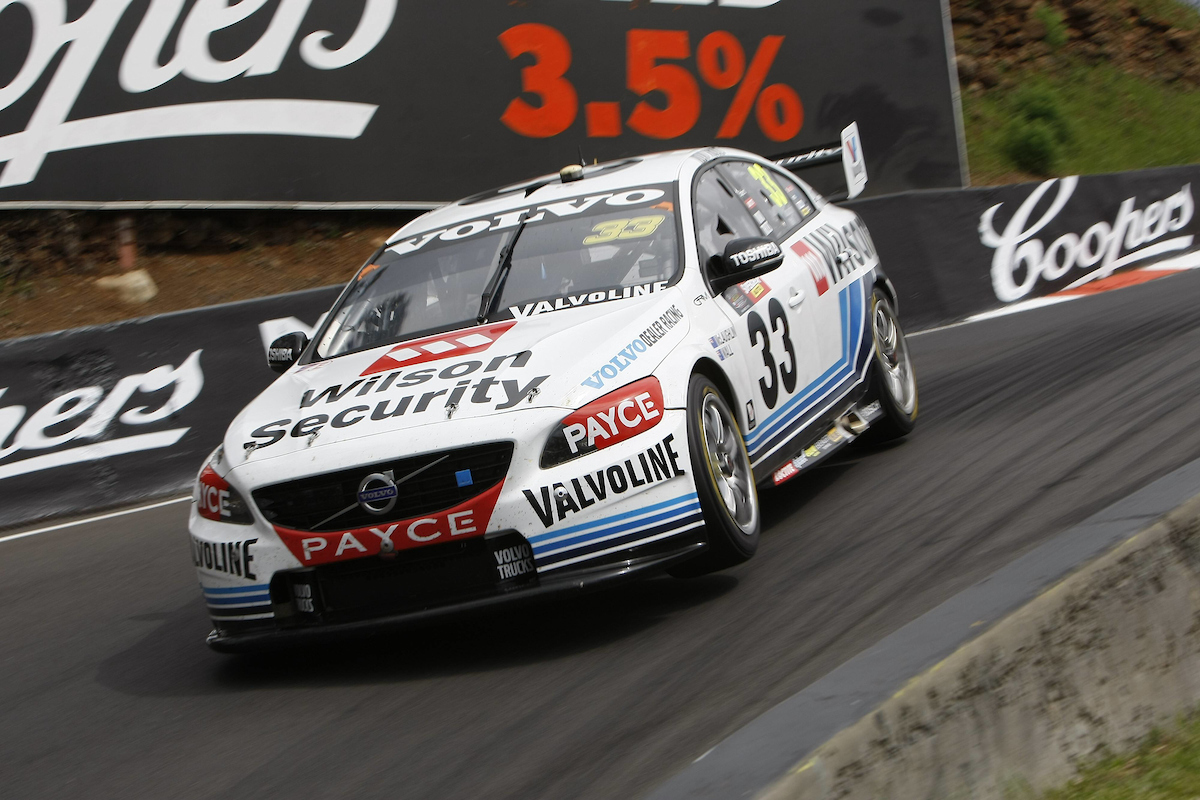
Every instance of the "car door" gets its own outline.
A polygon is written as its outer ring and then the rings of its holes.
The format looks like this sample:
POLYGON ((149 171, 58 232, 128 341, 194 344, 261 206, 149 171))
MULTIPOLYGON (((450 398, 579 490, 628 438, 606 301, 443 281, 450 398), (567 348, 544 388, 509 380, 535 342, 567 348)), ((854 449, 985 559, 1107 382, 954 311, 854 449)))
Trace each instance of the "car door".
MULTIPOLYGON (((727 289, 716 302, 730 322, 739 357, 739 395, 746 399, 748 424, 746 437, 752 460, 756 460, 758 449, 776 436, 760 436, 759 428, 779 428, 778 423, 796 397, 797 392, 812 381, 817 360, 808 343, 816 331, 801 307, 809 293, 806 275, 798 257, 786 257, 782 266, 766 275, 727 289)), ((749 162, 725 162, 700 174, 695 195, 697 240, 701 262, 707 269, 712 257, 723 253, 727 243, 733 239, 764 236, 780 242, 781 228, 762 213, 757 200, 738 188, 731 176, 749 168, 749 162)))
POLYGON ((776 239, 786 256, 778 280, 785 296, 783 300, 790 320, 802 376, 788 402, 780 404, 767 422, 749 437, 748 444, 755 459, 768 456, 783 447, 824 410, 825 402, 839 389, 842 382, 838 364, 843 361, 846 324, 842 304, 821 250, 810 243, 811 237, 818 234, 829 214, 819 211, 808 195, 793 179, 773 167, 755 162, 736 160, 723 163, 720 168, 753 218, 761 233, 776 239))
MULTIPOLYGON (((869 308, 872 272, 879 262, 868 232, 856 215, 844 209, 827 205, 824 209, 810 216, 795 236, 789 238, 786 249, 802 258, 815 283, 817 295, 811 310, 817 323, 822 375, 832 375, 830 394, 843 387, 853 371, 864 330, 864 320, 869 308)), ((794 192, 807 200, 805 189, 784 173, 775 171, 778 181, 790 198, 794 192)))

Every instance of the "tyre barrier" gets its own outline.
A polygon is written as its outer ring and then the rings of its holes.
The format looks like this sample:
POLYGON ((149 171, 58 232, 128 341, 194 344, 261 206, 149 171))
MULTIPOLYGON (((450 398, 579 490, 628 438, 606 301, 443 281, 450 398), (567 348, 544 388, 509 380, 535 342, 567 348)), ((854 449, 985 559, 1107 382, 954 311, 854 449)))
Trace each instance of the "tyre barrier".
MULTIPOLYGON (((263 363, 263 349, 273 336, 309 326, 333 303, 337 286, 279 296, 0 342, 0 529, 182 493, 237 411, 268 385, 273 375, 263 363)), ((1007 187, 915 192, 861 200, 847 204, 865 219, 885 268, 899 291, 899 311, 909 331, 945 324, 1033 298, 1092 291, 1143 280, 1195 265, 1197 223, 1190 183, 1200 177, 1200 165, 1105 175, 1073 177, 1007 187)), ((820 230, 833 257, 848 246, 837 229, 820 230)))

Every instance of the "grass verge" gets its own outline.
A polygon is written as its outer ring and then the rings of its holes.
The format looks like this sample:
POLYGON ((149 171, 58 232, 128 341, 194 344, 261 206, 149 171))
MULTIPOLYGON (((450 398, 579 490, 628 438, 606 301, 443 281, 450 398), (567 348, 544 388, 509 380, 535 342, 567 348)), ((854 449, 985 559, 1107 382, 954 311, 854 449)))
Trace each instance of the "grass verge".
POLYGON ((1200 162, 1200 90, 1127 73, 1107 64, 1086 65, 1075 61, 1052 73, 1016 71, 1007 76, 1011 89, 978 93, 966 92, 963 97, 964 116, 973 185, 982 185, 1035 179, 1040 176, 1110 172, 1200 162), (1052 102, 1070 131, 1066 138, 1052 137, 1048 144, 1036 121, 1025 124, 1030 95, 1052 102), (1022 147, 1035 149, 1040 158, 1030 161, 1021 158, 1022 147))
POLYGON ((1176 730, 1153 732, 1136 751, 1130 754, 1109 757, 1082 770, 1080 777, 1064 787, 1046 793, 1043 800, 1196 800, 1200 795, 1200 714, 1192 714, 1176 730))

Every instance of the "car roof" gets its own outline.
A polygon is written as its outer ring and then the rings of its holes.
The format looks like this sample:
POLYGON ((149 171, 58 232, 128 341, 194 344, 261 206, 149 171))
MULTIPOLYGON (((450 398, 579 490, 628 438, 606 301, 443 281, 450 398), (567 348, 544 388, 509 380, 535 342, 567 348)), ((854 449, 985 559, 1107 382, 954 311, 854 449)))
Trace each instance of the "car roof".
POLYGON ((689 158, 704 161, 737 152, 721 148, 699 148, 658 153, 585 167, 584 178, 564 183, 556 173, 480 193, 432 211, 410 222, 388 239, 389 244, 413 234, 496 216, 503 213, 587 195, 675 182, 689 158))

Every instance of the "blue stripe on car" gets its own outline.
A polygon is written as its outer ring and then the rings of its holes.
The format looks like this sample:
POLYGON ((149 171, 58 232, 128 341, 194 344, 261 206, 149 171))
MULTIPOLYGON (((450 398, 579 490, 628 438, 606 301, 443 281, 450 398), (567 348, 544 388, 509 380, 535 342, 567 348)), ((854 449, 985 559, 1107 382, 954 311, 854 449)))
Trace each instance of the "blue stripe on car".
POLYGON ((267 603, 271 602, 269 593, 259 593, 250 595, 220 598, 206 598, 208 606, 220 606, 249 605, 267 603))
POLYGON ((837 362, 818 378, 803 388, 790 400, 770 415, 754 430, 746 436, 747 448, 753 458, 777 435, 786 431, 801 419, 803 415, 854 375, 856 362, 864 331, 864 297, 865 281, 859 280, 839 292, 842 332, 842 352, 837 362))
POLYGON ((205 595, 217 595, 252 592, 262 592, 268 590, 268 584, 259 584, 241 587, 215 588, 202 587, 205 595))
POLYGON ((658 514, 639 518, 634 522, 615 525, 580 533, 565 539, 557 539, 551 545, 535 546, 535 556, 550 555, 573 549, 592 541, 612 537, 628 531, 640 529, 666 521, 678 516, 699 511, 698 501, 664 511, 658 514))
POLYGON ((541 568, 552 568, 570 560, 619 549, 638 542, 664 538, 704 525, 702 514, 697 512, 685 517, 656 527, 639 529, 632 533, 589 543, 569 550, 560 551, 544 559, 539 559, 538 563, 541 568))
POLYGON ((698 499, 697 495, 694 492, 635 510, 556 530, 552 529, 527 537, 531 544, 535 546, 550 539, 554 539, 581 531, 612 524, 624 520, 656 512, 677 505, 698 499))
POLYGON ((550 530, 528 537, 540 566, 549 556, 558 561, 569 556, 575 551, 597 540, 608 538, 658 525, 674 517, 693 514, 699 511, 698 496, 693 492, 682 496, 637 510, 614 515, 594 521, 556 530, 550 530))

